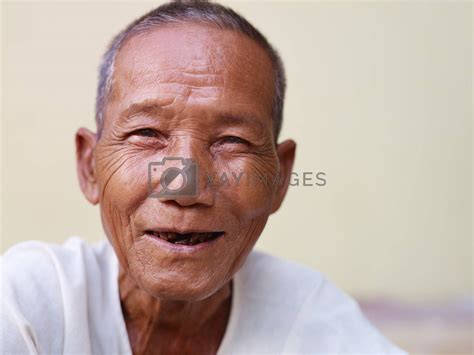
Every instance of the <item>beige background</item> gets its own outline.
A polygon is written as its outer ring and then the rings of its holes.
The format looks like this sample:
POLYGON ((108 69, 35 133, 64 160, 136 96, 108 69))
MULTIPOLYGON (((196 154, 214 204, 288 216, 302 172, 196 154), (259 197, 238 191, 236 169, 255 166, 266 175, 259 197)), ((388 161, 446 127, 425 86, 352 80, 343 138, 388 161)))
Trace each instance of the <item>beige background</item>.
MULTIPOLYGON (((293 137, 299 144, 295 172, 324 171, 327 175, 327 186, 292 187, 282 209, 271 219, 257 247, 287 258, 297 260, 320 270, 347 291, 360 296, 384 295, 405 300, 437 301, 472 294, 472 132, 471 5, 466 2, 235 2, 231 5, 255 24, 281 52, 286 65, 289 82, 282 138, 293 137)), ((2 7, 2 251, 16 243, 31 239, 60 242, 70 235, 79 235, 91 241, 103 238, 98 209, 89 205, 81 194, 76 181, 73 139, 75 130, 82 125, 92 127, 97 64, 106 44, 117 31, 157 3, 114 2, 3 2, 2 7)))

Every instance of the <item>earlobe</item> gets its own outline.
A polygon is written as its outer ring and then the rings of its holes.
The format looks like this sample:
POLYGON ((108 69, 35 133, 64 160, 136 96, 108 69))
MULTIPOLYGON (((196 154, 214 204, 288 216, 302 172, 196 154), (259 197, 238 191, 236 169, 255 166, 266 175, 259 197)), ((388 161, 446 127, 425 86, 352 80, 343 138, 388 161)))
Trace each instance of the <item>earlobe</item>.
POLYGON ((99 202, 99 187, 97 182, 96 175, 94 151, 97 139, 97 135, 86 128, 80 128, 76 133, 75 139, 76 147, 76 163, 79 182, 82 192, 89 202, 95 205, 99 202))
POLYGON ((275 192, 275 197, 273 202, 271 214, 272 213, 276 212, 280 207, 287 192, 290 181, 292 170, 294 164, 296 149, 296 143, 292 140, 287 140, 278 144, 277 149, 277 153, 279 161, 280 168, 279 172, 280 176, 279 177, 280 183, 277 188, 275 192))

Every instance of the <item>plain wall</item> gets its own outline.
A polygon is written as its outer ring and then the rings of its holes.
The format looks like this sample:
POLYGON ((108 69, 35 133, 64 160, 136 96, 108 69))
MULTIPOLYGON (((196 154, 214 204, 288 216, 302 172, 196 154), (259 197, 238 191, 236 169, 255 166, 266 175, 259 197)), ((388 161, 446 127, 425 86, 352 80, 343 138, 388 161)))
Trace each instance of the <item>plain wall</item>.
MULTIPOLYGON (((326 172, 327 185, 291 187, 282 209, 271 218, 257 246, 276 255, 302 262, 321 271, 345 290, 360 296, 384 295, 409 300, 431 301, 472 294, 472 71, 471 4, 459 2, 239 2, 230 4, 262 31, 281 53, 287 69, 288 87, 282 139, 290 137, 298 142, 295 172, 326 172)), ((75 171, 74 133, 79 126, 94 127, 94 102, 98 61, 111 37, 132 20, 160 2, 124 2, 2 2, 2 122, 1 139, 2 161, 2 251, 20 241, 35 239, 51 242, 61 242, 71 235, 79 235, 91 242, 104 237, 97 207, 89 205, 79 190, 75 171)))

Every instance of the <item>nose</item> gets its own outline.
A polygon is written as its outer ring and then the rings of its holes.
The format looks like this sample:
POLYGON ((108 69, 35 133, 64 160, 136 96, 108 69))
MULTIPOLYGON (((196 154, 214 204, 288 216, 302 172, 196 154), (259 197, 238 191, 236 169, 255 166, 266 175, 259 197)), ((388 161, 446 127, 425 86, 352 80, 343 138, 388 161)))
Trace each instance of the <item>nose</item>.
POLYGON ((207 182, 209 174, 214 168, 212 158, 205 142, 201 140, 190 137, 176 137, 173 143, 167 153, 173 158, 181 159, 183 164, 181 168, 176 168, 165 171, 162 176, 162 184, 166 185, 174 181, 179 180, 180 188, 162 197, 158 197, 160 201, 166 203, 173 203, 183 207, 198 206, 211 206, 214 204, 215 192, 207 182))

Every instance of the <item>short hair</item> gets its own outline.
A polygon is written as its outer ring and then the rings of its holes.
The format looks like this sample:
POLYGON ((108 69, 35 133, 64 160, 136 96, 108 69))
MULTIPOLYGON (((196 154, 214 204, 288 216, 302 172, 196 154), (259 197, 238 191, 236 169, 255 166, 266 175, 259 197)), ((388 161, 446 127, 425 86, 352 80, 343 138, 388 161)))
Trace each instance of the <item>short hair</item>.
POLYGON ((99 69, 99 78, 96 101, 96 122, 99 135, 102 130, 104 117, 108 98, 112 90, 115 61, 119 51, 126 41, 136 35, 169 24, 192 23, 199 23, 214 26, 221 29, 230 30, 246 35, 258 43, 270 57, 273 67, 275 86, 272 111, 275 140, 277 139, 281 129, 283 117, 283 109, 286 86, 286 80, 283 63, 278 53, 261 33, 243 17, 230 8, 217 3, 213 3, 207 0, 176 0, 164 4, 156 8, 134 21, 114 37, 103 57, 99 69))

